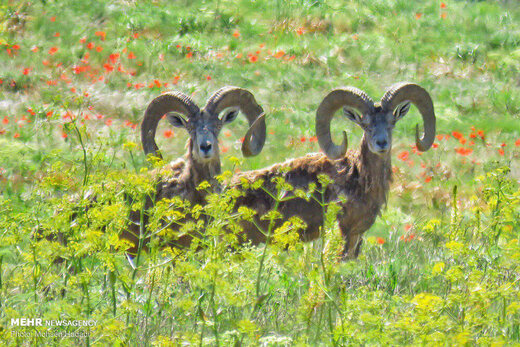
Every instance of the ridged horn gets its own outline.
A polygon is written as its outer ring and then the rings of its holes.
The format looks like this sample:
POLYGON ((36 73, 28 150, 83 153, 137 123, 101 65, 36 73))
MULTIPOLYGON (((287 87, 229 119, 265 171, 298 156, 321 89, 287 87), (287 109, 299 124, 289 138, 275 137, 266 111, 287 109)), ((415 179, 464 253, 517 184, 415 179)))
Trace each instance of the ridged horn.
POLYGON ((223 110, 229 107, 237 107, 244 113, 248 120, 249 128, 244 139, 242 146, 242 152, 245 157, 255 156, 260 153, 265 143, 266 137, 266 128, 264 112, 262 108, 256 101, 252 93, 245 89, 237 87, 228 86, 220 89, 211 96, 206 104, 205 109, 209 114, 217 115, 223 110))
POLYGON ((189 118, 199 113, 199 107, 194 103, 190 97, 180 92, 171 92, 160 95, 150 102, 145 112, 141 125, 141 140, 145 155, 152 154, 161 158, 162 158, 155 140, 155 135, 158 124, 163 115, 170 112, 176 112, 184 115, 189 118))
POLYGON ((413 83, 403 82, 391 86, 384 95, 381 100, 381 104, 382 108, 387 110, 392 111, 400 104, 407 101, 413 103, 418 109, 422 116, 424 127, 424 134, 422 138, 419 137, 419 125, 416 126, 416 145, 418 150, 423 151, 427 151, 432 145, 434 141, 436 132, 436 119, 432 100, 428 92, 418 85, 413 83))
POLYGON ((339 108, 347 106, 358 110, 363 115, 374 110, 374 106, 372 100, 366 93, 359 89, 354 87, 337 88, 330 92, 323 100, 319 106, 316 115, 316 134, 320 147, 329 158, 334 159, 338 159, 344 156, 348 147, 347 133, 343 130, 343 139, 340 145, 334 144, 331 137, 330 125, 335 113, 339 108))

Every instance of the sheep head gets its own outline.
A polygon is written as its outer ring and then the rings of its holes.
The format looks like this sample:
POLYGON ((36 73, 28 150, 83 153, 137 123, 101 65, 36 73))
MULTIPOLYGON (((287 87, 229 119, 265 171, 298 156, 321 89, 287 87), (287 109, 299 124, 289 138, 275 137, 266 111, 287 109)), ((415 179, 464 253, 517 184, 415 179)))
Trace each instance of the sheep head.
POLYGON ((433 143, 435 136, 435 126, 436 120, 432 101, 427 91, 416 84, 410 83, 398 83, 388 89, 379 103, 374 103, 368 95, 359 89, 352 87, 341 88, 332 91, 324 99, 317 110, 316 121, 316 132, 320 146, 327 156, 332 159, 339 159, 345 155, 348 145, 346 131, 343 132, 343 142, 338 146, 331 140, 330 124, 335 112, 343 106, 343 115, 358 125, 364 130, 366 142, 370 151, 378 155, 385 155, 390 151, 392 143, 392 132, 396 123, 406 115, 412 103, 417 107, 422 116, 424 125, 424 134, 422 138, 419 137, 419 124, 416 128, 416 145, 421 152, 429 149, 433 143))
POLYGON ((266 134, 265 116, 262 108, 257 103, 253 95, 245 89, 234 87, 224 87, 211 96, 206 105, 202 110, 185 94, 178 92, 166 93, 154 99, 149 105, 145 113, 141 127, 141 135, 143 148, 146 155, 150 154, 155 156, 162 157, 155 141, 155 135, 158 123, 165 113, 171 125, 186 129, 190 136, 191 152, 194 160, 203 163, 218 160, 219 155, 218 136, 223 126, 235 120, 240 110, 245 114, 249 122, 249 128, 244 139, 242 150, 244 156, 253 156, 259 154, 265 142, 266 134))

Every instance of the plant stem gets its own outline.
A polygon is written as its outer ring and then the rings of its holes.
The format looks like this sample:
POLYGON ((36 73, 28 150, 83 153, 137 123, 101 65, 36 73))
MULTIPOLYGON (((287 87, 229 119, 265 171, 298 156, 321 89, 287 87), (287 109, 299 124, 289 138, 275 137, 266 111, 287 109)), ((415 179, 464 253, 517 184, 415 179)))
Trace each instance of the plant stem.
MULTIPOLYGON (((260 296, 260 291, 261 277, 263 270, 266 255, 269 242, 270 242, 272 234, 272 229, 274 225, 274 218, 270 220, 270 221, 266 237, 266 241, 264 247, 260 261, 259 267, 256 280, 256 294, 257 300, 260 296)), ((279 204, 279 200, 277 199, 275 203, 274 210, 275 211, 279 210, 278 209, 279 204)))
POLYGON ((83 186, 86 186, 88 182, 88 162, 86 148, 85 148, 81 134, 75 122, 73 122, 73 127, 77 135, 82 149, 83 155, 84 174, 83 181, 83 186))

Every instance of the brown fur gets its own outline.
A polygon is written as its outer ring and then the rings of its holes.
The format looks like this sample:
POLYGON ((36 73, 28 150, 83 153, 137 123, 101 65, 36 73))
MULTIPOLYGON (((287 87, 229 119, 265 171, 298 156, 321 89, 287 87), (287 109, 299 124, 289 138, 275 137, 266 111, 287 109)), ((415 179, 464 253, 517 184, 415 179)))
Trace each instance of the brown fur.
MULTIPOLYGON (((157 181, 154 199, 148 197, 146 201, 144 210, 149 211, 155 203, 164 199, 170 199, 178 197, 192 205, 199 204, 204 206, 207 193, 205 190, 197 190, 197 188, 202 182, 206 181, 210 183, 213 190, 219 189, 219 185, 214 177, 220 174, 221 170, 220 160, 218 154, 213 160, 202 163, 194 160, 192 153, 193 147, 191 138, 188 142, 188 152, 184 158, 180 158, 161 168, 156 169, 151 172, 152 177, 157 181)), ((130 218, 130 224, 127 230, 122 233, 122 237, 130 241, 134 246, 127 251, 131 254, 136 254, 139 242, 141 213, 140 211, 131 211, 130 218)), ((184 247, 188 247, 193 239, 193 235, 184 235, 175 240, 168 242, 168 246, 184 247)), ((143 218, 144 227, 148 222, 148 216, 145 211, 143 218)), ((144 240, 143 247, 145 248, 149 241, 149 238, 144 240)), ((166 226, 166 222, 164 222, 162 227, 166 226)), ((169 227, 175 229, 173 225, 169 227)), ((178 221, 182 223, 187 221, 178 221)))
MULTIPOLYGON (((328 186, 325 195, 325 203, 336 201, 341 197, 345 198, 345 202, 340 202, 341 210, 337 218, 345 243, 343 255, 350 258, 354 258, 358 255, 363 233, 371 227, 385 204, 391 180, 391 161, 390 152, 380 156, 372 153, 369 149, 364 136, 359 151, 349 151, 343 158, 336 160, 331 160, 321 153, 315 153, 299 158, 289 160, 264 169, 240 173, 232 178, 231 185, 239 185, 241 180, 245 179, 250 182, 264 180, 263 188, 272 193, 276 192, 276 185, 271 181, 273 177, 282 176, 294 187, 306 190, 311 183, 315 183, 319 191, 318 174, 324 174, 333 179, 334 183, 328 186), (288 171, 280 170, 289 167, 288 171)), ((301 240, 310 241, 319 237, 320 229, 323 225, 323 213, 322 208, 318 202, 312 199, 308 201, 297 198, 283 202, 279 206, 279 211, 287 218, 298 216, 307 224, 307 228, 300 233, 301 240)), ((237 199, 236 206, 246 206, 256 211, 255 222, 267 231, 268 221, 261 220, 261 216, 273 209, 275 203, 271 196, 261 189, 256 190, 248 189, 244 196, 237 199)), ((252 222, 243 222, 244 231, 247 239, 254 244, 265 242, 265 237, 252 222)), ((321 194, 315 193, 316 199, 321 200, 321 194)))

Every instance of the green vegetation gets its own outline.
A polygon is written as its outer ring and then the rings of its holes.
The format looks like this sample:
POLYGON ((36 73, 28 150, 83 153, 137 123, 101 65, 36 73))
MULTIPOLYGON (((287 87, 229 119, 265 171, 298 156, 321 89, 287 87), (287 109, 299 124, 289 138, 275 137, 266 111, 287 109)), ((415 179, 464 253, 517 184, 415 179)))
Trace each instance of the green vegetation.
MULTIPOLYGON (((304 1, 66 1, 0 2, 0 340, 9 345, 147 345, 190 344, 207 345, 401 345, 520 345, 520 192, 520 84, 520 7, 508 1, 351 1, 304 1), (147 103, 165 90, 182 90, 200 103, 225 84, 249 88, 266 111, 269 136, 259 157, 237 160, 247 123, 243 116, 221 133, 224 179, 236 170, 249 170, 320 150, 314 136, 314 113, 321 99, 336 86, 354 85, 377 99, 394 82, 409 80, 418 83, 432 93, 438 120, 438 141, 428 153, 416 153, 411 146, 420 115, 414 108, 395 128, 393 151, 394 179, 387 208, 368 233, 358 261, 342 262, 338 260, 339 230, 333 222, 335 205, 328 206, 324 237, 307 245, 296 241, 293 232, 272 231, 273 244, 239 248, 237 222, 249 212, 231 213, 235 190, 209 196, 207 207, 188 207, 178 200, 160 203, 152 210, 150 248, 129 261, 125 253, 128 244, 117 236, 125 227, 131 207, 138 209, 153 186, 140 145, 138 126, 147 103), (197 229, 204 235, 189 251, 160 247, 161 238, 178 236, 166 231, 157 234, 160 219, 179 217, 191 210, 208 216, 209 224, 189 223, 180 230, 197 229), (87 332, 89 337, 15 337, 12 332, 44 331, 48 328, 11 327, 11 318, 97 320, 97 326, 55 328, 54 332, 87 332), (96 195, 95 204, 86 197, 96 195)), ((185 154, 186 134, 161 121, 156 139, 167 161, 185 154)), ((333 133, 338 139, 342 129, 349 129, 350 148, 356 148, 362 132, 346 120, 336 119, 333 133)))

